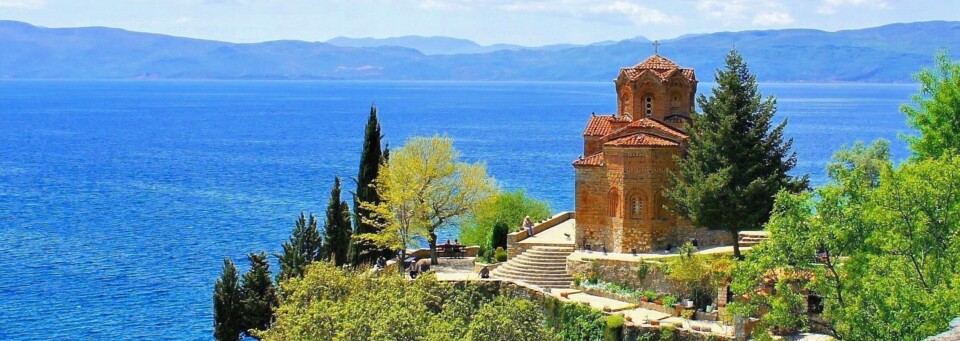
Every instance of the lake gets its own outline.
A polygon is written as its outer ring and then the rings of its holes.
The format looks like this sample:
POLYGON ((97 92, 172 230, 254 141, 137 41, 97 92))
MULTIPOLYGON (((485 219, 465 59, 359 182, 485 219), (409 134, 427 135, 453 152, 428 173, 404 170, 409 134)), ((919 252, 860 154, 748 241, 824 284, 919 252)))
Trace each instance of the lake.
MULTIPOLYGON (((378 106, 386 142, 395 147, 411 136, 449 135, 467 161, 483 161, 503 189, 525 189, 530 195, 550 202, 554 211, 573 210, 573 162, 582 152, 582 131, 591 112, 608 113, 615 111, 615 92, 612 83, 460 82, 138 81, 0 81, 0 269, 0 339, 212 339, 212 288, 226 256, 246 269, 245 253, 252 251, 276 252, 289 235, 299 212, 316 212, 321 217, 335 175, 345 177, 348 191, 357 172, 364 127, 371 103, 378 106)), ((762 84, 761 91, 778 96, 779 117, 790 119, 786 132, 800 158, 796 173, 810 173, 815 185, 825 182, 824 166, 839 147, 861 140, 889 139, 895 160, 905 159, 909 153, 897 134, 909 131, 898 109, 918 89, 917 85, 849 84, 762 84)), ((700 92, 709 92, 712 84, 700 83, 700 92)), ((456 231, 445 231, 440 240, 455 236, 456 231)))

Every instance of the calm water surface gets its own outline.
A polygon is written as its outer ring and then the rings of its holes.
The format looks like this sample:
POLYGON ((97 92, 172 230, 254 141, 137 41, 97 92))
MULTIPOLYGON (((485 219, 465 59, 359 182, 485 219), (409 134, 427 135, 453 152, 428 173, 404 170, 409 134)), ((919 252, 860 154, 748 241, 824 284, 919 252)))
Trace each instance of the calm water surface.
MULTIPOLYGON (((489 173, 506 189, 521 189, 550 202, 555 211, 573 209, 573 171, 571 163, 582 151, 582 130, 591 112, 606 113, 615 110, 615 91, 609 83, 289 82, 114 82, 4 81, 0 83, 0 269, 0 339, 212 339, 212 288, 226 256, 245 267, 244 254, 250 251, 276 252, 289 234, 298 212, 322 212, 334 176, 355 177, 365 121, 371 102, 380 108, 383 130, 391 145, 399 145, 410 136, 444 134, 451 136, 468 161, 486 161, 489 173)), ((916 91, 916 85, 886 85, 764 84, 762 90, 779 98, 779 117, 789 119, 787 135, 794 138, 800 161, 797 172, 810 173, 815 183, 824 182, 824 165, 836 149, 858 140, 891 139, 895 159, 908 156, 897 134, 908 130, 897 107, 916 91)), ((711 84, 701 84, 700 91, 709 91, 711 84)))

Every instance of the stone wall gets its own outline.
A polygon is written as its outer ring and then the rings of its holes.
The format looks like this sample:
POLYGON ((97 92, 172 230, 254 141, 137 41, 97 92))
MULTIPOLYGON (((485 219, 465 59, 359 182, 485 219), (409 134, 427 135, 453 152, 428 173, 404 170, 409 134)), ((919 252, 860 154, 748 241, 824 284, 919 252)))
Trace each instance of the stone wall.
MULTIPOLYGON (((529 236, 526 230, 521 230, 521 231, 510 233, 507 237, 507 245, 508 259, 511 259, 517 256, 528 248, 539 244, 521 244, 519 243, 529 237, 529 236)), ((572 212, 561 212, 549 218, 534 225, 534 233, 537 234, 566 221, 575 218, 575 214, 572 212)))
POLYGON ((587 273, 591 271, 594 260, 602 271, 600 277, 602 281, 621 284, 646 290, 652 290, 661 293, 672 293, 677 291, 673 284, 665 278, 661 269, 657 266, 658 262, 653 260, 647 261, 650 265, 647 276, 641 281, 638 277, 637 271, 640 259, 632 260, 624 260, 605 258, 600 254, 595 254, 578 251, 567 258, 567 271, 571 276, 585 278, 587 273))

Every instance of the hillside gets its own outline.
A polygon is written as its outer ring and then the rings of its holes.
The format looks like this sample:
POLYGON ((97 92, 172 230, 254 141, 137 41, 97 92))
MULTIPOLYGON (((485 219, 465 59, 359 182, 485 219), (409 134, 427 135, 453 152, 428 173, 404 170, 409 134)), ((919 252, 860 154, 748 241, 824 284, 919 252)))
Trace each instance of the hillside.
MULTIPOLYGON (((246 44, 194 39, 100 27, 76 28, 43 28, 20 22, 0 20, 0 78, 21 79, 121 79, 149 78, 170 79, 343 79, 609 81, 619 67, 632 65, 650 55, 652 49, 647 39, 639 38, 581 46, 565 45, 526 47, 511 45, 482 46, 468 40, 440 37, 404 37, 385 39, 336 38, 326 42, 280 41, 246 44)), ((936 50, 949 47, 956 57, 960 40, 960 22, 939 21, 888 25, 874 28, 830 32, 804 29, 728 32, 686 36, 662 42, 661 53, 684 66, 697 68, 700 80, 710 80, 711 70, 721 66, 725 52, 735 46, 742 52, 761 81, 806 82, 909 82, 913 73, 930 62, 936 50)))

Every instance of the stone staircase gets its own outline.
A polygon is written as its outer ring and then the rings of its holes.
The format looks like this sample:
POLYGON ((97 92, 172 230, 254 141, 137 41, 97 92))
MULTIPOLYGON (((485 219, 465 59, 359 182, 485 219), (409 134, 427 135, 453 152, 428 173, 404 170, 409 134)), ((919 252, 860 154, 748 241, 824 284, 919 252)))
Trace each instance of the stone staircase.
POLYGON ((572 278, 566 271, 566 259, 574 250, 573 246, 533 246, 533 247, 504 263, 491 272, 492 277, 517 281, 521 281, 528 284, 537 286, 548 290, 552 288, 569 288, 572 282, 572 278))
POLYGON ((769 238, 769 233, 765 231, 743 231, 738 234, 740 247, 750 247, 755 246, 761 242, 769 238))

